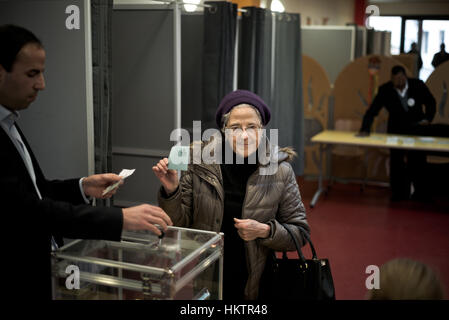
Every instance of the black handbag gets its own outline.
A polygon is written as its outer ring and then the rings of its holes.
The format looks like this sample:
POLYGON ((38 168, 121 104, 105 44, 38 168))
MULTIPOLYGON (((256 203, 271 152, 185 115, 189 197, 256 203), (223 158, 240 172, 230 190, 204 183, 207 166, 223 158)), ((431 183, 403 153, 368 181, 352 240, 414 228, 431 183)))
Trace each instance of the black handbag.
POLYGON ((293 238, 298 254, 299 259, 288 259, 286 252, 283 252, 282 258, 277 258, 274 252, 268 257, 265 270, 261 280, 261 289, 259 299, 264 300, 335 300, 335 291, 330 266, 328 259, 318 259, 315 249, 308 233, 305 229, 298 227, 310 246, 312 251, 312 259, 306 259, 303 254, 296 238, 291 231, 289 226, 282 224, 293 238))

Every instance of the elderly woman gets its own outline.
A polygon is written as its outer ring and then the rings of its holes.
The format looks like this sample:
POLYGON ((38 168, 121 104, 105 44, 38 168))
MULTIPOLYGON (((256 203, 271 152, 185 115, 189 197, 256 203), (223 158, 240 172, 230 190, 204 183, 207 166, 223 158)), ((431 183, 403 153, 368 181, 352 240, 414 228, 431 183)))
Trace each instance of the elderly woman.
POLYGON ((295 251, 294 243, 282 224, 290 225, 299 243, 304 244, 304 240, 296 225, 309 230, 303 205, 294 173, 288 161, 295 155, 291 149, 271 146, 266 138, 262 136, 262 128, 270 121, 270 110, 262 99, 253 93, 245 90, 238 90, 225 95, 216 113, 217 126, 222 129, 221 138, 202 143, 203 148, 210 143, 222 143, 222 164, 189 164, 187 171, 182 173, 179 183, 176 171, 168 169, 168 159, 162 159, 152 168, 162 185, 158 196, 159 204, 170 217, 176 226, 222 232, 225 236, 225 247, 223 294, 224 299, 248 299, 253 300, 259 298, 259 285, 268 257, 274 251, 295 251), (271 162, 276 161, 276 170, 262 172, 268 164, 249 160, 263 148, 264 155, 268 155, 271 162), (226 152, 232 155, 232 163, 224 163, 226 152), (266 147, 261 148, 263 142, 266 147))

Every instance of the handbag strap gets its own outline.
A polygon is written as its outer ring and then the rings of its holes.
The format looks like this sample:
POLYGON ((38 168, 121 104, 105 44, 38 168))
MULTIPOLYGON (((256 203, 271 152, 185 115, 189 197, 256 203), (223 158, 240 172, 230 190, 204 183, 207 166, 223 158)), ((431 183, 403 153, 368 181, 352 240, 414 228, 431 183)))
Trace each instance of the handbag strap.
MULTIPOLYGON (((288 225, 286 224, 281 223, 281 224, 288 232, 292 238, 294 242, 298 255, 302 263, 303 263, 307 262, 301 250, 301 247, 298 242, 296 238, 288 225)), ((301 233, 309 244, 311 248, 312 252, 312 259, 317 259, 317 255, 309 234, 303 227, 299 226, 297 226, 301 233)))
POLYGON ((312 242, 310 236, 309 232, 304 228, 301 226, 297 226, 301 233, 302 233, 306 240, 309 244, 311 248, 312 254, 312 259, 317 259, 317 256, 316 251, 312 242))

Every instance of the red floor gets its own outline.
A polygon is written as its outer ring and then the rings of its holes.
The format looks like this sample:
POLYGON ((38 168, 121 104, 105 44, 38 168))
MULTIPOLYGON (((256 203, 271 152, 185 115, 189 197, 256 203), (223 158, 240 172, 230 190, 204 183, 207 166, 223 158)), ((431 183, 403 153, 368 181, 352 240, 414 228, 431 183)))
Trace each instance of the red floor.
POLYGON ((322 195, 313 210, 309 205, 317 186, 317 182, 300 180, 299 184, 304 203, 307 211, 308 220, 312 230, 312 238, 319 257, 329 258, 334 279, 337 300, 354 299, 364 299, 366 292, 365 281, 368 276, 365 272, 367 266, 372 265, 380 266, 392 258, 405 257, 418 260, 431 266, 438 272, 445 287, 447 294, 449 292, 449 204, 444 201, 439 201, 428 204, 410 202, 390 203, 388 189, 383 187, 368 187, 362 193, 358 185, 334 184, 326 195, 322 195))

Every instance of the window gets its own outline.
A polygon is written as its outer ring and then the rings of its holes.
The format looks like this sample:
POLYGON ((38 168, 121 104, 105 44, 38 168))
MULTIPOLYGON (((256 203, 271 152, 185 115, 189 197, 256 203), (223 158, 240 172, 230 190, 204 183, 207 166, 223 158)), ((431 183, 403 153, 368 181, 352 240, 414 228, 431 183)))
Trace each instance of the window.
POLYGON ((421 52, 425 54, 429 53, 428 52, 428 44, 429 32, 427 31, 423 31, 422 43, 422 47, 421 52))
POLYGON ((391 54, 396 55, 400 53, 401 26, 402 18, 398 16, 373 16, 369 18, 369 22, 370 26, 379 31, 391 31, 391 54))
POLYGON ((423 67, 420 74, 420 79, 424 81, 429 77, 432 72, 433 72, 434 68, 431 64, 434 54, 440 51, 440 45, 444 42, 448 43, 449 39, 449 34, 444 31, 449 29, 449 20, 428 20, 424 19, 422 22, 423 35, 422 36, 422 45, 426 44, 427 51, 422 50, 421 53, 422 53, 423 67))

